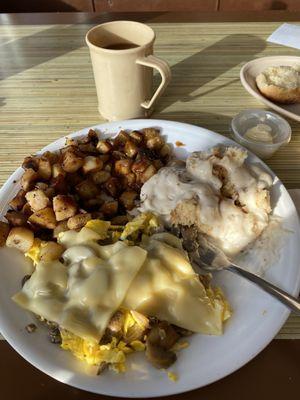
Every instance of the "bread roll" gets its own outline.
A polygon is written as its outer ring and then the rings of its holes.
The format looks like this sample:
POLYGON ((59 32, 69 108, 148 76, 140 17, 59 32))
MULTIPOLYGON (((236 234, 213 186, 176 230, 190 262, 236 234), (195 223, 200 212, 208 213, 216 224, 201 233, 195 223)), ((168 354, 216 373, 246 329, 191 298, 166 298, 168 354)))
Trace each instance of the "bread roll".
POLYGON ((256 83, 258 88, 263 95, 269 99, 276 102, 286 104, 300 103, 300 66, 278 66, 276 67, 269 67, 261 73, 256 77, 256 83))

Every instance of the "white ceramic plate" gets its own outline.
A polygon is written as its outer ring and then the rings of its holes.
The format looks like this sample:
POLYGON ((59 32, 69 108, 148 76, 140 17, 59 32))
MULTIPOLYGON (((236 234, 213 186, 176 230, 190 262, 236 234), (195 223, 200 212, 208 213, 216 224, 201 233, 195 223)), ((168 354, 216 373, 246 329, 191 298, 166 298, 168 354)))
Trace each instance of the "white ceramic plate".
POLYGON ((262 72, 267 68, 271 66, 293 66, 296 64, 300 65, 300 57, 292 56, 272 56, 270 57, 265 57, 256 59, 249 62, 245 64, 242 68, 240 72, 240 78, 242 84, 249 93, 260 101, 268 106, 272 109, 285 116, 300 122, 300 103, 287 105, 277 103, 273 102, 262 95, 257 87, 255 79, 262 72))
MULTIPOLYGON (((174 394, 201 387, 222 378, 244 365, 258 353, 272 340, 287 318, 289 313, 281 304, 248 282, 228 272, 222 272, 217 275, 215 281, 222 286, 232 306, 233 316, 226 325, 224 335, 220 337, 193 335, 190 339, 190 347, 180 352, 177 363, 170 369, 178 374, 179 380, 175 383, 168 379, 165 372, 156 370, 145 361, 143 354, 135 354, 128 357, 128 372, 118 375, 108 371, 100 376, 91 376, 84 371, 84 364, 78 361, 69 353, 48 342, 46 330, 41 326, 35 333, 29 334, 23 329, 29 322, 36 322, 32 316, 21 309, 10 300, 11 296, 19 290, 21 279, 30 266, 21 254, 6 248, 1 248, 0 255, 0 330, 12 347, 37 368, 56 379, 67 384, 96 393, 115 396, 130 397, 150 397, 174 394)), ((283 218, 284 225, 294 233, 289 235, 280 259, 266 274, 267 279, 295 295, 299 292, 300 280, 300 238, 297 214, 292 200, 284 187, 273 174, 275 181, 272 196, 276 203, 275 212, 283 218)), ((220 135, 199 127, 174 122, 155 120, 133 120, 100 125, 96 127, 103 132, 117 133, 120 128, 129 129, 139 129, 151 126, 159 127, 169 142, 174 143, 178 140, 184 143, 184 147, 175 147, 175 152, 179 158, 185 158, 188 152, 205 149, 218 144, 233 144, 233 142, 220 135)), ((22 170, 18 169, 8 180, 0 192, 0 213, 5 213, 7 201, 18 191, 14 181, 20 178, 22 170)), ((65 140, 62 138, 42 150, 56 150, 64 145, 65 140)), ((250 155, 249 162, 261 163, 257 157, 250 155)), ((88 132, 88 128, 70 136, 78 136, 88 132)))

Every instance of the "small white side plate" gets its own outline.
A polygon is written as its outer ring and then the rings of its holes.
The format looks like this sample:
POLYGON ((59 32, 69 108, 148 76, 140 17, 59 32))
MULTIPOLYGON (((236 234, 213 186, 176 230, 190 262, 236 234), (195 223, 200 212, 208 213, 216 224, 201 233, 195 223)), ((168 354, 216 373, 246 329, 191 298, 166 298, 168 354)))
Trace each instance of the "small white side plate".
POLYGON ((300 103, 288 105, 281 104, 273 102, 262 95, 257 87, 255 79, 262 72, 267 68, 273 66, 293 66, 296 64, 300 65, 300 57, 292 56, 273 56, 271 57, 265 57, 256 59, 249 62, 245 64, 242 68, 240 72, 240 78, 241 82, 244 87, 249 93, 260 101, 265 104, 272 109, 285 116, 300 122, 300 103))

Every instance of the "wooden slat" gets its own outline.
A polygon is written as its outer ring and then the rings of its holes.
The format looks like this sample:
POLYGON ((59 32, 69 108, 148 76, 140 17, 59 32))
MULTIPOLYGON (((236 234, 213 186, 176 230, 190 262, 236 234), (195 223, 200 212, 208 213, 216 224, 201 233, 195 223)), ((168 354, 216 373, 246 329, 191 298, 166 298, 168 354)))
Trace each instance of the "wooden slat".
MULTIPOLYGON (((73 131, 103 122, 97 111, 97 100, 88 51, 84 41, 84 35, 91 25, 38 25, 0 26, 0 70, 3 78, 0 84, 0 184, 3 184, 8 177, 20 164, 24 156, 36 151, 50 142, 73 131)), ((157 118, 188 122, 211 129, 229 137, 229 124, 234 115, 247 108, 265 108, 260 103, 249 95, 243 88, 239 80, 239 72, 242 65, 253 58, 270 55, 299 55, 297 50, 268 43, 264 40, 281 24, 268 22, 255 23, 151 23, 157 34, 155 53, 170 63, 173 76, 171 84, 157 106, 152 118, 157 118)), ((290 189, 300 187, 300 124, 290 120, 293 131, 292 142, 280 151, 267 163, 290 189)), ((278 337, 287 337, 300 338, 300 317, 291 317, 278 337)))

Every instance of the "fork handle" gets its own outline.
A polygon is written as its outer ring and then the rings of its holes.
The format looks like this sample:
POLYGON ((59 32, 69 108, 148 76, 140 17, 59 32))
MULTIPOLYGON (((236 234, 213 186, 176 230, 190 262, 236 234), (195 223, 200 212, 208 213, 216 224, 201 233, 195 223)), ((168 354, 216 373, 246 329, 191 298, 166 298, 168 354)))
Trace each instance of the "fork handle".
POLYGON ((266 292, 270 294, 278 300, 285 305, 291 310, 298 315, 300 315, 300 301, 283 290, 270 283, 256 275, 233 264, 225 268, 230 271, 249 280, 257 285, 266 292))

